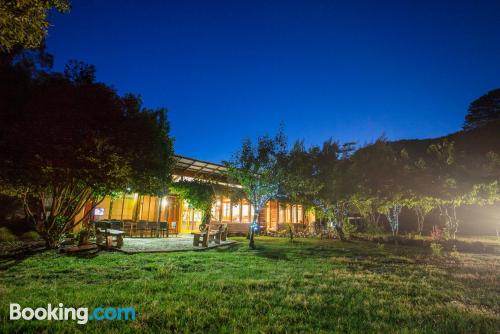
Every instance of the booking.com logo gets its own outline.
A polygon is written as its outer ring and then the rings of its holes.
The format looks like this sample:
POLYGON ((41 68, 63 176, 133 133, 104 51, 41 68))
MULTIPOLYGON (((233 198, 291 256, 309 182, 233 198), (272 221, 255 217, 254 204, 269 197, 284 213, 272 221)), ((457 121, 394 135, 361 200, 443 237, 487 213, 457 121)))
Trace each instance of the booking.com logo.
POLYGON ((53 320, 57 321, 66 320, 70 320, 77 321, 78 324, 85 324, 89 321, 114 320, 135 320, 136 316, 135 307, 95 307, 91 313, 87 307, 76 308, 70 307, 66 307, 61 303, 59 303, 58 307, 53 307, 52 304, 47 304, 47 307, 39 307, 34 309, 29 307, 22 308, 20 304, 14 303, 10 303, 10 320, 34 320, 53 320))

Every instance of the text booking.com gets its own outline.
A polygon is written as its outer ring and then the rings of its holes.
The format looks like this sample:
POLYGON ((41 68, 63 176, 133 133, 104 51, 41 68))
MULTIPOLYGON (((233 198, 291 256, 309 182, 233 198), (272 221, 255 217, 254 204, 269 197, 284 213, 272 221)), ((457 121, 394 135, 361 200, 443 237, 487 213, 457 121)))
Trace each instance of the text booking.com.
POLYGON ((49 304, 45 307, 32 308, 28 307, 21 307, 21 305, 16 303, 10 303, 10 309, 9 316, 10 320, 38 320, 61 321, 75 321, 79 324, 85 324, 89 321, 116 320, 135 320, 136 316, 135 307, 97 307, 92 310, 85 307, 73 308, 75 307, 65 307, 61 302, 56 306, 49 304))

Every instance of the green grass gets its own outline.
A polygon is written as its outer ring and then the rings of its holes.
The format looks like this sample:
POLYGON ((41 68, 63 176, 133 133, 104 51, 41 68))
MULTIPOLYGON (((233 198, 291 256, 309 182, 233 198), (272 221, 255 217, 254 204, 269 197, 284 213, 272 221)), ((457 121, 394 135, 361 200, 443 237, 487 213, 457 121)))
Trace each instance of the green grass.
POLYGON ((36 255, 17 263, 2 263, 5 267, 0 273, 0 331, 5 332, 113 332, 117 333, 136 332, 229 333, 239 332, 262 333, 402 332, 413 333, 421 332, 456 333, 494 332, 500 330, 500 287, 499 256, 489 255, 460 254, 458 259, 432 257, 429 250, 357 242, 347 243, 330 240, 299 240, 291 244, 285 239, 262 238, 256 240, 258 250, 249 250, 243 238, 241 245, 229 249, 194 252, 125 255, 120 253, 103 252, 91 259, 63 256, 51 251, 36 255), (72 321, 8 321, 8 305, 11 301, 32 307, 61 303, 67 306, 136 306, 137 321, 94 321, 81 326, 72 321))

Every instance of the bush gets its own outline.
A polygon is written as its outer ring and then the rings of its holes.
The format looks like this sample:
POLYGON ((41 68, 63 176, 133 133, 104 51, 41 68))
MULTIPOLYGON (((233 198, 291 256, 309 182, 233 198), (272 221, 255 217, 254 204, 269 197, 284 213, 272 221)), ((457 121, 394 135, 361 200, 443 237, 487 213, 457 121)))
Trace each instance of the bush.
POLYGON ((442 254, 443 246, 441 244, 437 243, 432 243, 431 242, 430 247, 432 251, 432 254, 435 256, 441 256, 442 254))
POLYGON ((26 232, 21 235, 20 239, 26 241, 37 241, 41 239, 40 235, 37 232, 33 231, 28 231, 30 232, 26 232))
POLYGON ((443 229, 437 228, 439 227, 434 226, 431 232, 431 239, 435 241, 441 241, 445 238, 443 229))
POLYGON ((452 251, 450 252, 450 256, 457 259, 460 257, 460 254, 456 246, 457 245, 453 245, 452 251))
POLYGON ((3 227, 1 228, 0 229, 0 241, 7 242, 16 241, 17 239, 17 237, 8 229, 4 227, 3 227))
POLYGON ((357 228, 349 219, 346 219, 342 227, 342 232, 343 232, 346 239, 350 239, 351 235, 356 232, 357 228))

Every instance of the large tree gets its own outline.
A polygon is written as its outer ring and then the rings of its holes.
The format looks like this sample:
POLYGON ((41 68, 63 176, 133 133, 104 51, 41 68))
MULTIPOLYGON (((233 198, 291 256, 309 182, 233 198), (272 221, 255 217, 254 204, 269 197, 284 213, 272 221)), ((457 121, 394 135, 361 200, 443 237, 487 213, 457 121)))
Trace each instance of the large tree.
POLYGON ((94 81, 93 66, 70 66, 65 73, 42 73, 31 81, 26 92, 8 95, 13 99, 22 96, 16 103, 3 103, 0 112, 3 120, 0 131, 0 183, 21 198, 28 218, 45 240, 48 247, 56 247, 65 233, 88 217, 75 218, 89 202, 95 206, 106 195, 116 191, 123 191, 128 188, 141 192, 156 193, 165 190, 169 182, 172 163, 172 142, 168 134, 169 128, 164 109, 150 110, 142 108, 139 99, 131 95, 121 98, 112 88, 94 81))
POLYGON ((16 47, 29 48, 35 48, 40 46, 47 33, 49 25, 47 17, 50 10, 54 9, 62 13, 69 11, 70 5, 68 0, 2 0, 0 3, 0 50, 9 52, 16 47))
POLYGON ((384 214, 389 222, 393 234, 397 235, 399 228, 399 216, 407 194, 405 188, 405 162, 407 158, 407 153, 403 150, 399 152, 394 150, 386 139, 380 138, 374 143, 366 146, 357 151, 353 156, 352 173, 355 185, 355 193, 353 197, 353 201, 358 208, 360 214, 362 214, 374 230, 378 227, 379 213, 384 214))
POLYGON ((480 127, 493 121, 500 121, 500 89, 495 89, 490 91, 486 94, 480 97, 472 102, 469 107, 468 112, 465 118, 464 129, 468 130, 480 127))
POLYGON ((253 221, 249 229, 249 247, 255 248, 254 234, 259 227, 259 217, 262 209, 269 200, 275 198, 280 195, 284 180, 283 159, 285 159, 287 149, 285 137, 281 129, 275 137, 265 136, 260 136, 255 144, 249 139, 243 141, 241 149, 233 156, 232 160, 225 162, 227 169, 227 176, 236 183, 240 185, 247 198, 253 206, 253 221))

